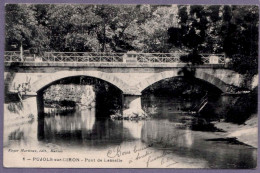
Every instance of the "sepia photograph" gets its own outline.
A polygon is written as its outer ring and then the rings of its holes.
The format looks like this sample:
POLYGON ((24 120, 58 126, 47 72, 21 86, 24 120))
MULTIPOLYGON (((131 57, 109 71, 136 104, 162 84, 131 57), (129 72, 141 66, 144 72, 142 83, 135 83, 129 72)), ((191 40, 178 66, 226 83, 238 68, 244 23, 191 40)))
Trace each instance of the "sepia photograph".
POLYGON ((259 5, 223 5, 137 4, 55 4, 17 3, 15 4, 5 4, 4 11, 5 18, 4 29, 4 75, 3 166, 7 168, 192 168, 217 169, 257 169, 258 127, 258 73, 259 5))

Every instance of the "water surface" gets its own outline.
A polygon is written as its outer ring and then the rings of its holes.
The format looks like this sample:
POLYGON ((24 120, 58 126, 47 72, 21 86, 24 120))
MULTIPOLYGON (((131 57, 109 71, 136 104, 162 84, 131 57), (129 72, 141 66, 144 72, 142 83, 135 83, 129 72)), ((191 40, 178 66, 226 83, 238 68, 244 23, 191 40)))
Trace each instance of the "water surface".
MULTIPOLYGON (((4 148, 29 148, 32 146, 35 148, 46 148, 51 147, 58 148, 64 152, 80 153, 101 155, 106 158, 121 159, 131 162, 133 160, 143 165, 143 167, 152 167, 155 162, 161 167, 214 168, 255 168, 257 160, 257 150, 249 146, 223 139, 223 132, 213 129, 204 128, 196 129, 194 124, 199 121, 192 116, 186 113, 181 113, 197 104, 200 100, 188 100, 173 98, 158 98, 151 96, 152 97, 142 99, 143 105, 150 113, 152 117, 151 119, 139 121, 117 120, 111 120, 108 118, 97 115, 95 108, 83 110, 78 110, 61 114, 57 113, 46 114, 43 118, 36 119, 32 122, 8 129, 5 133, 8 140, 4 148), (121 156, 117 155, 120 148, 121 156), (126 153, 131 151, 131 155, 126 153), (121 153, 125 152, 125 155, 121 153)), ((224 101, 230 101, 224 97, 219 100, 215 111, 220 112, 223 107, 224 101)))

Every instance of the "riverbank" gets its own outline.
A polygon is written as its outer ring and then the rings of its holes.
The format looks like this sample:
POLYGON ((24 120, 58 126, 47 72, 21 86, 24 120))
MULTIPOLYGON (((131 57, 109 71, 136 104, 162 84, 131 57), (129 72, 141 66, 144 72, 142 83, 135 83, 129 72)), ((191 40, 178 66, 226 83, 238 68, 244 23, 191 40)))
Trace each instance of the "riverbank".
POLYGON ((16 108, 16 109, 17 110, 13 111, 8 110, 11 108, 8 108, 9 104, 4 104, 4 125, 5 127, 16 126, 26 123, 27 123, 33 120, 34 119, 34 115, 33 115, 24 107, 28 106, 26 105, 20 110, 16 108))
POLYGON ((217 128, 225 131, 224 133, 224 137, 227 138, 236 138, 238 141, 251 146, 255 148, 258 148, 258 121, 257 114, 253 114, 244 124, 240 125, 231 123, 223 122, 213 122, 214 126, 217 128))
MULTIPOLYGON (((3 142, 3 146, 7 146, 9 143, 9 139, 19 139, 23 134, 20 133, 24 126, 33 122, 35 119, 34 115, 32 114, 27 110, 25 110, 24 106, 22 109, 18 109, 17 106, 11 106, 16 109, 10 110, 10 104, 5 103, 4 106, 4 121, 3 142)), ((13 103, 13 105, 19 104, 17 103, 13 103)), ((28 109, 27 105, 26 106, 28 109)))

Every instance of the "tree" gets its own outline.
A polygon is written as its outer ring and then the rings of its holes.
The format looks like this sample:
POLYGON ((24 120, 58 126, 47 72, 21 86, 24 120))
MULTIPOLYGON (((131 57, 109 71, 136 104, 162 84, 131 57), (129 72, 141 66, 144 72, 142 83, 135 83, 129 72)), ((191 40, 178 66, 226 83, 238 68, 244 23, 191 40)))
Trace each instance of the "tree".
POLYGON ((140 25, 144 22, 148 20, 151 12, 150 6, 142 5, 122 5, 118 6, 112 5, 97 5, 94 9, 94 13, 99 17, 100 21, 97 27, 97 36, 102 46, 102 51, 106 50, 107 51, 126 52, 130 50, 142 50, 141 44, 139 41, 140 37, 142 37, 141 29, 140 25))
POLYGON ((191 50, 196 49, 201 53, 225 53, 231 60, 231 64, 230 68, 242 74, 249 74, 251 77, 258 73, 257 70, 258 62, 257 64, 258 52, 258 28, 259 22, 258 20, 259 16, 258 7, 256 6, 205 6, 191 5, 193 6, 178 6, 178 10, 180 29, 172 28, 169 29, 170 41, 176 46, 182 48, 187 48, 191 50), (180 41, 176 41, 177 38, 180 41))
MULTIPOLYGON (((204 50, 201 48, 203 43, 205 43, 206 36, 206 32, 208 23, 206 12, 206 7, 200 5, 186 6, 180 5, 182 6, 178 6, 178 12, 180 28, 179 32, 182 37, 178 37, 181 39, 182 46, 184 46, 188 48, 189 49, 197 49, 201 51, 204 50)), ((175 34, 171 32, 170 32, 169 34, 175 34)))
POLYGON ((32 7, 31 5, 23 4, 7 4, 6 7, 6 50, 17 50, 19 46, 23 46, 25 48, 23 49, 36 48, 41 48, 46 47, 49 43, 49 42, 46 31, 43 25, 39 25, 37 20, 35 16, 36 15, 35 11, 32 7))
POLYGON ((50 4, 6 4, 6 50, 17 50, 22 45, 25 49, 36 48, 45 51, 74 51, 87 52, 91 51, 100 52, 126 52, 132 50, 140 52, 170 52, 181 51, 188 52, 197 51, 200 53, 225 53, 231 60, 231 64, 230 68, 240 73, 253 75, 257 73, 258 43, 258 17, 259 15, 257 6, 233 6, 227 5, 223 6, 215 5, 210 6, 200 5, 115 5, 50 4))
POLYGON ((36 21, 34 17, 33 13, 27 5, 9 4, 7 4, 5 8, 6 8, 6 23, 5 27, 6 31, 6 48, 7 50, 11 50, 16 47, 16 48, 22 45, 26 48, 32 46, 31 41, 30 41, 33 36, 33 32, 36 21))
POLYGON ((257 6, 228 6, 224 9, 225 17, 225 21, 222 29, 224 34, 223 33, 224 41, 224 50, 227 55, 231 58, 232 69, 242 74, 249 74, 252 76, 258 73, 258 35, 259 15, 257 6))
POLYGON ((177 18, 177 13, 178 9, 176 5, 173 5, 169 6, 160 6, 151 11, 151 17, 146 20, 146 22, 145 22, 140 25, 140 34, 139 41, 142 45, 141 50, 149 52, 169 52, 173 46, 169 41, 168 29, 171 27, 176 26, 178 25, 177 18))

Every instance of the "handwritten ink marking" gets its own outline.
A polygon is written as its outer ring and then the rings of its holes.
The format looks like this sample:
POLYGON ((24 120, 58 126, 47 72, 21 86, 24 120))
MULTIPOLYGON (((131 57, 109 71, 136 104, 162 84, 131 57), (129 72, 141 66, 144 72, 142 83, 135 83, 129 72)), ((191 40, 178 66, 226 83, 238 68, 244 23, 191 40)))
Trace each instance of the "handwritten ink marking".
POLYGON ((164 152, 160 155, 153 158, 150 156, 149 155, 148 159, 146 163, 146 166, 149 167, 150 163, 160 159, 162 159, 161 161, 161 165, 162 165, 166 163, 171 161, 173 163, 168 163, 170 164, 166 165, 166 168, 168 165, 168 167, 172 165, 179 163, 175 161, 171 158, 166 156, 168 155, 172 152, 166 151, 162 151, 164 152))
POLYGON ((140 148, 136 148, 138 147, 135 145, 133 150, 134 152, 135 153, 145 150, 153 146, 153 143, 152 143, 148 145, 140 148))
POLYGON ((149 164, 150 162, 151 156, 149 156, 147 162, 146 163, 146 167, 149 168, 149 164))
POLYGON ((107 157, 111 158, 120 157, 126 155, 131 154, 131 151, 129 150, 125 151, 121 151, 121 146, 120 145, 118 146, 117 147, 113 149, 109 149, 107 153, 107 157))
POLYGON ((118 146, 117 147, 113 149, 109 149, 107 153, 107 157, 111 158, 120 157, 121 155, 121 146, 120 145, 118 146))
POLYGON ((138 153, 136 158, 134 159, 137 160, 144 158, 153 153, 152 151, 146 151, 145 154, 141 155, 142 154, 138 153))

